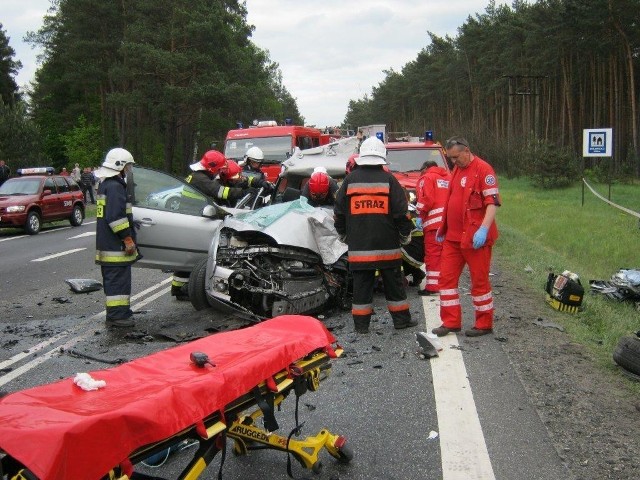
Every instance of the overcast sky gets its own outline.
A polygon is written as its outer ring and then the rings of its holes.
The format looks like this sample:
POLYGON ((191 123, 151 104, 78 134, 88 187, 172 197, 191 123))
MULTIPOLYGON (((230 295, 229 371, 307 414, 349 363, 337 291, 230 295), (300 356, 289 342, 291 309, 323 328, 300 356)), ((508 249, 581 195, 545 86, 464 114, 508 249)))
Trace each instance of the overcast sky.
MULTIPOLYGON (((484 12, 490 0, 362 0, 354 3, 341 0, 246 0, 248 11, 248 22, 256 27, 252 41, 261 48, 269 51, 271 59, 279 64, 285 86, 296 100, 300 111, 307 123, 321 127, 340 124, 345 117, 349 101, 362 98, 384 79, 384 70, 394 69, 399 72, 406 63, 415 59, 420 50, 429 44, 428 30, 440 36, 456 36, 458 27, 462 25, 468 16, 484 12)), ((49 0, 1 0, 0 21, 9 39, 9 44, 16 52, 14 59, 22 61, 23 66, 16 80, 21 87, 31 81, 36 70, 36 51, 21 41, 27 31, 37 31, 42 25, 42 20, 50 4, 49 0)))

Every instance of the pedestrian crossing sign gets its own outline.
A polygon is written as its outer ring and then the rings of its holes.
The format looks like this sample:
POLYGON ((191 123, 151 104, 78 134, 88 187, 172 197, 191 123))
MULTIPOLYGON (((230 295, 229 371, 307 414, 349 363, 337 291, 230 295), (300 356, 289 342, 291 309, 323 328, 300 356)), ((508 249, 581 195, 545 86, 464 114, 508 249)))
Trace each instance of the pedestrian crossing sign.
POLYGON ((601 128, 599 129, 583 129, 583 157, 612 157, 612 128, 601 128))

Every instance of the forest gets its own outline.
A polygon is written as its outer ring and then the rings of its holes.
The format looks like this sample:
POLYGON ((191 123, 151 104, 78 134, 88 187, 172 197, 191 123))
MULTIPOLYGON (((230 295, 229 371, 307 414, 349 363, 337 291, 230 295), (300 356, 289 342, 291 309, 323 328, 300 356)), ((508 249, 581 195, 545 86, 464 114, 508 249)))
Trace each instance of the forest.
MULTIPOLYGON (((44 49, 43 61, 27 94, 20 93, 13 79, 19 66, 0 24, 0 155, 15 166, 39 160, 58 167, 76 162, 98 164, 104 151, 114 145, 126 145, 140 163, 179 173, 240 121, 248 123, 257 118, 291 119, 301 125, 305 120, 284 83, 277 63, 252 41, 245 3, 237 0, 194 0, 115 2, 92 0, 54 0, 41 30, 31 33, 28 40, 44 49)), ((508 177, 543 175, 541 185, 558 186, 578 178, 582 159, 582 131, 586 128, 613 128, 614 155, 605 161, 591 160, 585 165, 593 175, 637 178, 640 174, 636 72, 640 47, 640 0, 516 0, 510 5, 489 3, 484 12, 467 18, 454 37, 429 34, 423 49, 399 71, 387 70, 384 79, 362 98, 350 100, 343 127, 385 123, 388 131, 406 131, 416 135, 432 129, 440 142, 456 133, 467 137, 475 151, 508 177)))
POLYGON ((385 71, 386 77, 370 94, 350 102, 345 122, 351 125, 386 123, 387 130, 417 133, 432 129, 441 141, 454 134, 466 135, 477 153, 491 161, 497 169, 510 176, 544 173, 552 177, 570 180, 578 174, 582 152, 582 136, 584 128, 612 128, 614 151, 611 161, 595 159, 586 165, 595 175, 634 178, 640 173, 638 126, 638 86, 635 73, 639 66, 640 40, 640 2, 636 0, 546 0, 531 2, 516 0, 509 6, 490 3, 483 14, 467 18, 455 38, 430 35, 430 43, 399 71, 385 71))
POLYGON ((41 30, 29 34, 29 42, 42 48, 44 57, 31 88, 26 105, 17 98, 7 77, 18 71, 5 35, 0 35, 0 84, 3 99, 0 126, 0 154, 17 167, 25 163, 44 162, 58 168, 75 163, 98 165, 106 150, 116 145, 127 146, 138 163, 180 173, 215 142, 219 148, 226 132, 240 120, 246 125, 256 118, 292 119, 296 123, 304 122, 293 98, 284 86, 277 63, 251 41, 253 27, 247 24, 245 4, 236 0, 174 0, 167 2, 152 0, 109 2, 98 0, 54 0, 41 30), (20 115, 26 116, 26 122, 20 122, 20 115))

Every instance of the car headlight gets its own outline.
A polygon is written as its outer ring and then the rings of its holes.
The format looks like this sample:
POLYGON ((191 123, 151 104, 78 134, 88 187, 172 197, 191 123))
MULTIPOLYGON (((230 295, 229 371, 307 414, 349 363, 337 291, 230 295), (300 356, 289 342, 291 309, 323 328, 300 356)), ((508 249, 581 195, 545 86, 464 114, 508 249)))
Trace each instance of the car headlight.
POLYGON ((22 205, 17 205, 15 206, 10 206, 6 208, 6 212, 9 213, 16 213, 25 211, 26 206, 22 205))

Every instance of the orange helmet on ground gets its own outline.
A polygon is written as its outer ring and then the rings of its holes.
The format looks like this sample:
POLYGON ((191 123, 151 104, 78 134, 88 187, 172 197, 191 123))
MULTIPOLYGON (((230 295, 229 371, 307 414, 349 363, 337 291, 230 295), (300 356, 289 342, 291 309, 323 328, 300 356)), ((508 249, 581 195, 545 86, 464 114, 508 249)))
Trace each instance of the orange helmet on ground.
POLYGON ((225 156, 220 152, 215 150, 208 150, 203 156, 200 162, 203 167, 211 173, 215 174, 219 173, 221 169, 227 165, 227 160, 225 156))
POLYGON ((237 180, 240 176, 241 168, 238 163, 232 160, 228 160, 227 165, 220 170, 220 178, 223 182, 227 182, 231 180, 237 180))
POLYGON ((327 195, 329 191, 329 177, 326 173, 322 172, 316 172, 312 174, 308 183, 311 196, 318 197, 322 197, 327 195))
POLYGON ((346 174, 349 174, 356 166, 356 158, 360 155, 356 154, 353 154, 348 158, 345 169, 346 174))

